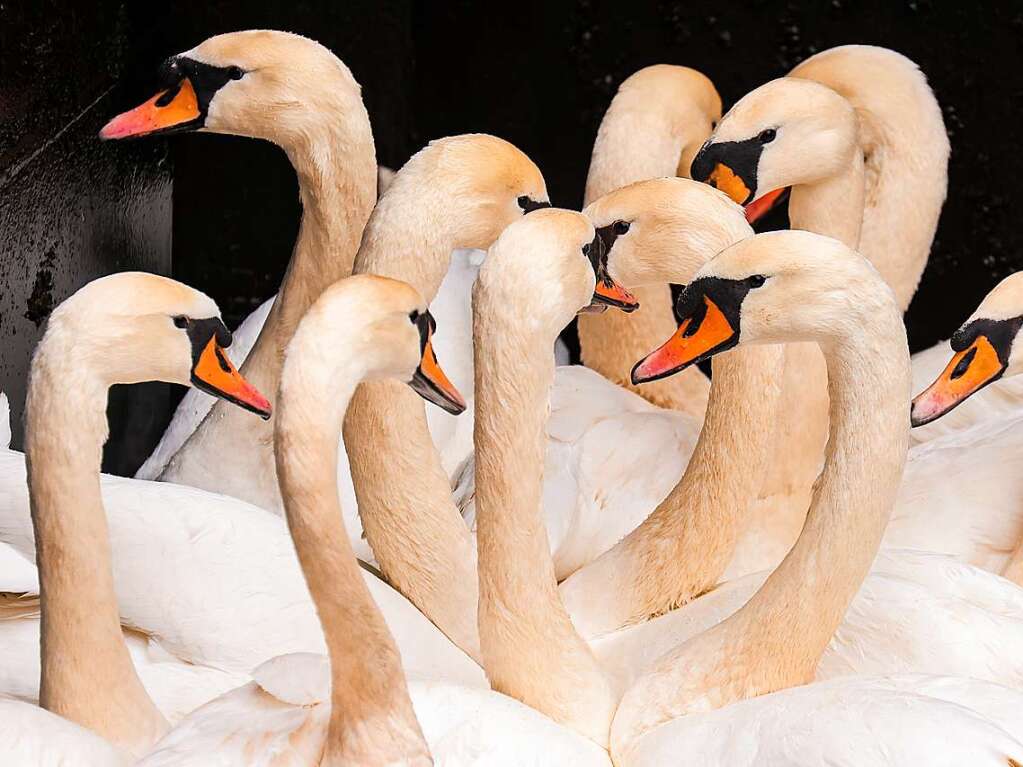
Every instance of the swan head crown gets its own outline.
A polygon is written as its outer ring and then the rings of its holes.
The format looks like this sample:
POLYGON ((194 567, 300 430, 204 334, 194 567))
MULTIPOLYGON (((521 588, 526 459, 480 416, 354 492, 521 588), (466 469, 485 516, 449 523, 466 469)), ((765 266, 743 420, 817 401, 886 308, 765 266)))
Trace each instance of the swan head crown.
POLYGON ((942 416, 989 384, 1005 376, 1014 376, 1023 372, 1023 343, 1020 339, 1020 330, 1023 325, 1023 272, 1018 272, 1005 278, 990 291, 967 321, 954 333, 950 341, 954 354, 938 378, 913 400, 911 418, 914 426, 924 425, 942 416))
POLYGON ((286 351, 281 384, 282 402, 288 387, 315 385, 330 392, 330 382, 339 378, 359 381, 389 378, 408 383, 425 399, 456 415, 465 409, 465 402, 440 368, 431 345, 436 324, 419 292, 405 282, 365 273, 340 280, 325 290, 302 319, 286 351))
POLYGON ((746 95, 726 113, 711 136, 694 158, 690 171, 693 179, 715 185, 739 204, 747 205, 767 194, 794 185, 814 183, 841 172, 851 164, 859 147, 858 121, 852 105, 832 89, 813 81, 792 77, 783 77, 767 83, 746 95))
POLYGON ((635 384, 666 377, 742 343, 785 343, 795 341, 814 341, 825 347, 846 341, 855 329, 871 325, 875 316, 898 319, 894 295, 867 260, 835 239, 804 231, 793 230, 756 235, 732 245, 702 267, 680 297, 675 311, 681 323, 672 338, 637 364, 631 373, 635 384))
POLYGON ((327 113, 341 115, 361 107, 361 90, 348 68, 326 48, 315 41, 296 34, 271 30, 249 30, 212 36, 194 48, 166 59, 158 72, 165 90, 145 103, 112 119, 100 132, 101 138, 110 139, 198 130, 260 138, 288 146, 313 131, 327 113))
POLYGON ((656 283, 685 283, 709 259, 736 241, 753 235, 742 209, 721 192, 708 185, 681 178, 662 178, 633 183, 607 194, 587 206, 583 212, 594 225, 606 251, 608 274, 617 282, 629 288, 656 283))
POLYGON ((270 417, 270 403, 237 372, 224 350, 232 342, 231 334, 223 324, 217 306, 208 296, 181 283, 158 275, 135 272, 124 272, 100 278, 85 285, 52 312, 37 355, 52 352, 96 376, 104 386, 157 380, 195 386, 213 395, 227 399, 264 417, 270 417))
POLYGON ((526 154, 509 142, 487 134, 466 134, 434 140, 408 160, 395 177, 381 201, 382 212, 398 205, 398 201, 414 201, 416 207, 433 209, 447 226, 457 226, 459 234, 455 247, 487 249, 506 226, 533 211, 551 206, 546 185, 539 169, 526 154))
POLYGON ((596 279, 589 253, 594 244, 595 232, 587 218, 578 212, 552 208, 531 213, 507 227, 492 246, 481 269, 473 293, 474 314, 482 298, 486 297, 490 313, 506 316, 514 326, 533 329, 551 335, 551 341, 593 297, 596 279))

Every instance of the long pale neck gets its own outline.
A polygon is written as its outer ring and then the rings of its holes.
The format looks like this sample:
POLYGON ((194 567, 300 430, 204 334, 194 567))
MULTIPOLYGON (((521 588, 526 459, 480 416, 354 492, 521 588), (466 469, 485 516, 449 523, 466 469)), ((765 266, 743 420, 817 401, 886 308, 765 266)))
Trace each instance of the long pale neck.
POLYGON ((123 638, 113 580, 109 536, 99 483, 102 446, 107 437, 106 406, 108 385, 89 372, 89 362, 70 345, 60 349, 52 337, 46 337, 35 354, 27 401, 26 459, 42 601, 40 705, 94 731, 125 750, 140 757, 168 728, 139 680, 123 638))
POLYGON ((478 284, 474 305, 476 498, 480 593, 479 624, 484 666, 493 688, 517 698, 600 743, 606 744, 613 705, 608 683, 589 648, 574 629, 560 598, 542 512, 543 466, 550 390, 554 376, 553 339, 537 338, 535 333, 496 321, 478 284))
MULTIPOLYGON (((703 417, 709 390, 708 379, 695 367, 676 376, 641 386, 632 385, 630 376, 632 365, 672 335, 676 328, 668 284, 629 287, 640 303, 640 310, 628 315, 615 311, 579 316, 578 325, 582 362, 615 384, 630 389, 654 404, 688 413, 697 418, 703 417)), ((683 170, 679 159, 693 146, 698 147, 707 136, 685 136, 673 129, 673 120, 648 109, 622 109, 614 102, 601 124, 594 146, 586 186, 585 205, 610 192, 637 181, 688 174, 688 162, 683 170)), ((698 126, 704 120, 688 121, 698 126)))
MULTIPOLYGON (((263 392, 277 392, 284 351, 301 317, 325 288, 351 273, 362 233, 375 201, 376 167, 372 133, 360 100, 343 119, 332 119, 286 150, 298 174, 303 216, 293 254, 277 297, 257 341, 240 369, 249 381, 263 392)), ((227 494, 279 512, 281 508, 274 466, 272 439, 273 424, 220 400, 169 463, 160 479, 227 494), (231 456, 230 472, 216 470, 225 456, 231 456)))
POLYGON ((682 479, 647 519, 611 550, 567 579, 560 588, 574 623, 584 636, 591 638, 671 610, 714 587, 733 554, 740 524, 756 498, 770 459, 783 363, 783 349, 773 346, 739 348, 714 359, 714 377, 702 431, 682 479))
POLYGON ((857 153, 848 167, 840 173, 833 175, 814 183, 797 185, 792 188, 789 203, 789 215, 792 228, 810 231, 829 236, 842 242, 850 248, 857 249, 860 241, 864 195, 864 173, 862 157, 857 153))
MULTIPOLYGON (((394 381, 374 381, 361 384, 354 394, 344 424, 344 436, 349 455, 352 478, 364 530, 384 576, 461 649, 478 661, 480 656, 476 615, 478 596, 475 546, 471 535, 451 497, 451 485, 429 433, 423 401, 406 386, 394 381)), ((428 200, 422 206, 398 204, 393 187, 369 226, 355 268, 356 273, 371 273, 403 280, 418 288, 428 302, 434 298, 456 244, 441 228, 428 200), (420 210, 418 218, 388 221, 391 209, 420 210)))
MULTIPOLYGON (((275 437, 277 469, 290 532, 324 631, 331 666, 331 714, 325 754, 346 763, 409 763, 416 758, 429 763, 429 753, 412 707, 397 647, 366 585, 343 523, 336 479, 339 434, 356 376, 338 377, 303 386, 301 391, 280 395, 275 437)), ((316 380, 315 374, 301 378, 305 385, 316 380)))
POLYGON ((303 214, 292 257, 274 305, 252 350, 241 371, 256 387, 276 392, 284 350, 302 316, 326 287, 351 274, 363 232, 376 200, 376 161, 373 141, 368 122, 349 117, 345 120, 325 121, 321 134, 314 133, 286 150, 297 174, 303 214))
POLYGON ((905 335, 900 316, 890 311, 882 313, 872 338, 868 328, 824 351, 828 365, 831 431, 825 458, 826 462, 802 532, 791 552, 741 614, 749 626, 762 626, 777 648, 796 636, 799 659, 811 673, 872 564, 897 495, 908 448, 908 405, 911 383, 905 335))
POLYGON ((922 74, 913 62, 891 51, 864 45, 835 49, 810 58, 794 69, 791 76, 819 81, 846 98, 856 111, 866 174, 861 236, 858 250, 875 266, 895 294, 901 310, 907 310, 928 258, 946 192, 949 145, 940 107, 922 74))
POLYGON ((623 698, 615 720, 614 742, 620 749, 662 721, 691 712, 716 708, 750 697, 809 682, 820 659, 873 562, 898 491, 908 448, 908 406, 911 384, 908 349, 901 317, 893 304, 875 306, 845 323, 855 332, 825 349, 828 365, 832 431, 828 443, 825 468, 818 481, 803 530, 789 554, 745 606, 725 620, 688 641, 658 660, 653 670, 637 681, 623 698))

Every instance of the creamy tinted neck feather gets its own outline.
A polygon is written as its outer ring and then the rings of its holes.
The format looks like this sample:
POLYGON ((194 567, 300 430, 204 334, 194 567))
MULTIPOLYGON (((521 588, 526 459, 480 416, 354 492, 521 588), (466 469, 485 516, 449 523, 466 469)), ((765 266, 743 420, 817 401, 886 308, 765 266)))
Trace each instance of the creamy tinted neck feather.
POLYGON ((669 718, 721 706, 744 698, 811 681, 817 663, 872 563, 898 491, 908 446, 908 407, 911 379, 904 326, 894 305, 876 305, 871 312, 857 312, 856 322, 845 325, 849 336, 824 348, 828 364, 832 432, 827 447, 825 468, 816 487, 803 531, 790 553, 753 598, 734 615, 658 660, 653 671, 640 679, 624 697, 614 723, 614 748, 623 748, 641 733, 669 718))
POLYGON ((715 586, 733 554, 738 529, 763 482, 764 473, 772 458, 770 450, 779 395, 783 353, 780 348, 764 346, 737 349, 714 359, 714 377, 704 424, 696 447, 681 480, 653 513, 618 545, 568 578, 561 586, 561 595, 577 629, 589 639, 674 609, 715 586))
MULTIPOLYGON (((428 430, 423 401, 405 385, 394 381, 374 381, 361 384, 354 394, 344 424, 344 437, 363 528, 381 569, 388 581, 411 601, 461 649, 478 661, 480 657, 476 616, 478 596, 475 544, 451 496, 450 482, 428 430)), ((417 288, 429 304, 434 298, 455 246, 442 224, 452 215, 422 191, 421 205, 404 198, 413 192, 407 187, 392 187, 368 226, 355 266, 355 273, 371 273, 403 280, 417 288)))
POLYGON ((860 139, 865 162, 865 198, 862 213, 862 233, 857 249, 876 267, 895 294, 901 310, 906 311, 926 264, 947 189, 948 140, 939 106, 922 73, 912 61, 891 51, 867 46, 849 46, 814 56, 793 70, 791 76, 814 80, 832 88, 852 104, 858 117, 860 139))
MULTIPOLYGON (((772 500, 755 510, 755 514, 769 512, 782 524, 801 523, 807 500, 807 491, 820 471, 823 449, 828 432, 827 368, 817 344, 809 343, 785 344, 785 355, 781 405, 778 410, 772 463, 760 493, 760 497, 772 500), (790 507, 795 505, 803 507, 793 512, 790 507)), ((846 171, 813 184, 796 186, 791 191, 789 213, 792 228, 808 230, 832 237, 855 249, 859 240, 864 183, 862 158, 857 153, 846 171)), ((789 531, 791 543, 798 531, 797 527, 789 531)))
POLYGON ((91 368, 88 352, 64 342, 51 330, 37 348, 30 379, 27 403, 26 459, 42 601, 40 706, 91 729, 138 758, 167 730, 167 724, 150 699, 137 676, 122 635, 113 581, 108 529, 99 486, 102 446, 107 437, 106 408, 108 386, 91 368))
POLYGON ((554 366, 551 351, 555 338, 538 338, 525 322, 503 323, 486 289, 478 280, 473 300, 476 403, 475 423, 477 539, 479 551, 479 627, 484 666, 493 688, 516 698, 606 746, 615 697, 591 650, 576 632, 560 600, 541 507, 546 428, 554 366))
MULTIPOLYGON (((676 327, 669 288, 666 284, 629 287, 640 303, 640 309, 628 315, 617 311, 608 311, 599 315, 580 315, 578 325, 582 362, 612 382, 630 389, 657 405, 686 412, 696 418, 703 418, 709 391, 709 380, 696 368, 654 383, 633 386, 630 376, 632 365, 672 335, 676 327)), ((637 181, 679 175, 688 177, 689 162, 682 168, 681 158, 700 146, 707 136, 683 136, 667 114, 653 110, 647 104, 642 108, 627 109, 613 102, 601 124, 594 146, 586 187, 584 206, 612 191, 637 181)), ((694 115, 678 124, 697 126, 705 123, 706 117, 694 115)))
MULTIPOLYGON (((303 214, 292 258, 276 299, 259 336, 240 371, 260 391, 277 391, 284 350, 303 314, 325 288, 351 273, 353 262, 376 196, 376 160, 371 130, 361 99, 348 99, 342 119, 325 120, 320 132, 314 129, 286 151, 298 175, 303 214)), ((228 494, 277 511, 282 509, 275 474, 272 439, 273 424, 220 400, 169 463, 160 479, 228 494), (229 455, 230 471, 217 470, 224 462, 229 455)))
POLYGON ((412 707, 397 647, 366 585, 343 524, 336 480, 338 445, 342 419, 358 375, 319 381, 318 369, 301 369, 302 361, 296 357, 294 376, 289 373, 279 396, 275 435, 277 468, 291 536, 322 625, 330 659, 331 681, 331 713, 324 758, 330 764, 405 764, 428 765, 432 762, 412 707))

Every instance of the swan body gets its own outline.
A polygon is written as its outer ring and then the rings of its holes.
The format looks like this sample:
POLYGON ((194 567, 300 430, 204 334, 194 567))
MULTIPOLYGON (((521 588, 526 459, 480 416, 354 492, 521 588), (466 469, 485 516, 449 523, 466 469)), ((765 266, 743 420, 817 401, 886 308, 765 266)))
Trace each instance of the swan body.
MULTIPOLYGON (((250 767, 290 767, 319 765, 331 708, 327 659, 320 654, 293 654, 274 659, 253 671, 254 681, 207 704, 162 739, 138 767, 208 766, 211 752, 222 756, 220 764, 250 767)), ((412 704, 436 765, 518 767, 610 767, 611 762, 605 750, 558 725, 518 701, 484 689, 420 680, 413 676, 408 680, 412 704)))
POLYGON ((0 761, 9 765, 31 765, 35 767, 66 767, 70 765, 87 765, 91 767, 128 767, 135 761, 90 730, 36 706, 0 697, 0 761))
POLYGON ((1022 694, 996 685, 970 679, 905 675, 888 677, 853 677, 789 689, 739 702, 719 710, 690 714, 655 727, 620 755, 615 763, 624 767, 644 767, 671 763, 681 749, 696 763, 710 767, 798 767, 825 764, 841 767, 886 767, 916 763, 954 767, 962 764, 997 767, 1017 764, 1023 749, 1023 737, 1017 716, 1022 694))

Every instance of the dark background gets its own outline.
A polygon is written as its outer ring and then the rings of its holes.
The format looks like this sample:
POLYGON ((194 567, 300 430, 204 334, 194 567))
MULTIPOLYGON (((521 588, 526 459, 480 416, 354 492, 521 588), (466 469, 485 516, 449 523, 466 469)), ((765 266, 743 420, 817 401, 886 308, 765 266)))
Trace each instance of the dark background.
MULTIPOLYGON (((952 142, 949 194, 927 271, 906 319, 914 351, 951 334, 998 279, 1023 267, 1023 240, 1014 213, 1023 164, 1018 144, 1023 107, 1023 4, 828 0, 812 2, 689 0, 685 2, 585 0, 557 3, 523 0, 514 3, 296 0, 215 0, 154 4, 98 0, 78 8, 63 2, 0 4, 0 387, 10 393, 19 423, 27 362, 49 308, 93 276, 130 267, 168 273, 213 295, 231 326, 275 290, 291 252, 300 214, 295 177, 283 153, 269 144, 231 137, 192 135, 131 143, 101 144, 93 137, 108 117, 153 95, 158 63, 216 33, 257 27, 287 29, 319 39, 347 63, 361 84, 372 121, 380 163, 396 168, 432 137, 475 131, 491 132, 514 142, 541 166, 555 205, 579 207, 595 130, 620 81, 642 66, 662 62, 690 65, 712 77, 727 107, 754 86, 778 76, 819 50, 846 43, 870 43, 894 48, 920 63, 936 92, 952 142)), ((155 443, 179 394, 163 384, 115 390, 106 468, 130 474, 155 443)))

